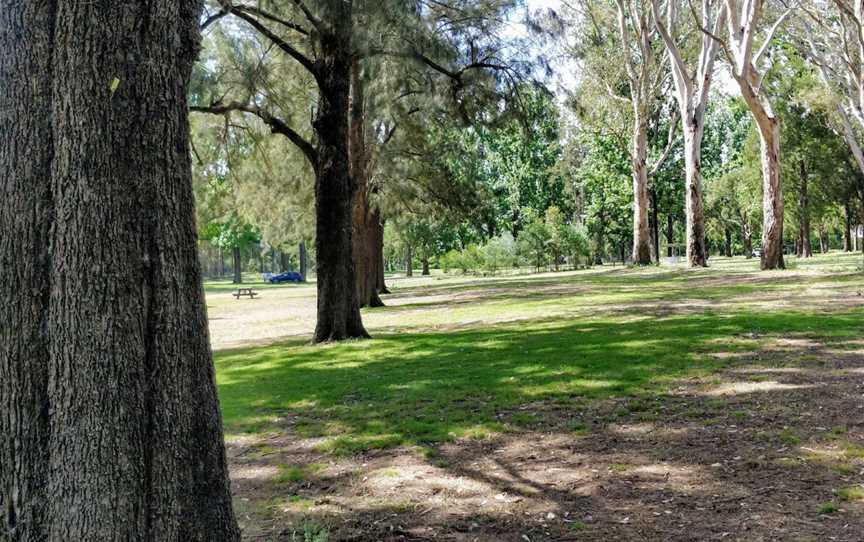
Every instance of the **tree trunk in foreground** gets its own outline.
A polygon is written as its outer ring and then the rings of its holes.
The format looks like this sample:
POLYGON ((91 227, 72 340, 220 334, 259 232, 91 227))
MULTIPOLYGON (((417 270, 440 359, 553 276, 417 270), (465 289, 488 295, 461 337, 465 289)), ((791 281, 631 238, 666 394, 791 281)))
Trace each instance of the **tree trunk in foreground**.
POLYGON ((315 184, 316 202, 317 319, 313 342, 317 343, 369 336, 362 323, 357 296, 352 252, 353 208, 354 185, 350 173, 349 148, 349 113, 352 58, 351 44, 352 18, 351 5, 347 3, 336 3, 328 7, 334 12, 328 15, 331 35, 322 38, 318 73, 320 93, 319 102, 313 126, 318 137, 318 159, 315 184))
POLYGON ((786 268, 783 256, 783 226, 784 206, 779 157, 780 157, 780 130, 779 121, 773 117, 756 118, 759 126, 763 180, 763 222, 761 270, 786 268))
POLYGON ((421 259, 421 275, 426 276, 430 276, 430 264, 429 257, 424 255, 421 259))
POLYGON ((702 196, 701 159, 701 152, 702 138, 704 126, 702 122, 696 122, 695 118, 688 118, 683 121, 684 125, 685 167, 686 174, 685 189, 686 237, 686 256, 688 264, 692 267, 707 267, 707 252, 705 238, 704 214, 702 196))
POLYGON ((233 272, 233 283, 238 284, 242 284, 242 258, 241 251, 239 246, 235 246, 232 250, 233 272))
POLYGON ((49 427, 48 393, 49 345, 45 332, 51 279, 48 248, 53 210, 50 173, 52 152, 51 125, 51 77, 53 6, 50 2, 6 2, 0 10, 0 141, 0 290, 0 539, 11 542, 46 541, 48 499, 47 491, 49 455, 48 445, 49 427))
POLYGON ((651 265, 651 240, 648 216, 648 181, 647 158, 647 119, 636 110, 634 125, 632 159, 633 192, 634 198, 633 233, 633 243, 632 260, 635 265, 651 265))
POLYGON ((101 3, 60 1, 6 4, 0 12, 0 80, 3 115, 12 114, 0 136, 3 193, 13 195, 0 201, 0 227, 18 235, 0 238, 0 276, 17 279, 22 287, 0 295, 17 298, 0 305, 0 521, 3 541, 238 541, 239 533, 233 514, 197 254, 188 142, 186 91, 198 44, 199 4, 194 2, 101 3))

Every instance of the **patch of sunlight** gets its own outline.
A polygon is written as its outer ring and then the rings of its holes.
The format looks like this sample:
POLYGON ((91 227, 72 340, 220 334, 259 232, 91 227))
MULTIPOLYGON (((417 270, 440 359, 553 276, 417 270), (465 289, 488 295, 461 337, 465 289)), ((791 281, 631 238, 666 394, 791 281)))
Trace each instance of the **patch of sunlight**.
MULTIPOLYGON (((622 384, 620 380, 578 379, 574 379, 562 384, 565 389, 586 389, 595 390, 600 389, 613 388, 622 384)), ((543 396, 549 394, 552 388, 548 385, 527 386, 523 385, 520 391, 522 395, 529 396, 543 396)))
POLYGON ((280 472, 279 466, 254 464, 248 465, 236 466, 231 469, 230 474, 231 480, 270 480, 276 478, 280 472))
POLYGON ((422 380, 415 380, 409 383, 392 384, 386 385, 387 389, 394 390, 419 391, 422 390, 435 383, 431 380, 427 379, 422 380))
POLYGON ((805 385, 785 384, 774 381, 768 381, 754 382, 736 382, 726 383, 709 390, 703 391, 700 395, 711 396, 737 395, 761 392, 783 391, 813 388, 815 385, 805 385))
POLYGON ((613 424, 608 427, 608 430, 613 433, 624 435, 644 435, 653 432, 656 428, 653 423, 640 423, 636 424, 629 424, 623 425, 613 424))

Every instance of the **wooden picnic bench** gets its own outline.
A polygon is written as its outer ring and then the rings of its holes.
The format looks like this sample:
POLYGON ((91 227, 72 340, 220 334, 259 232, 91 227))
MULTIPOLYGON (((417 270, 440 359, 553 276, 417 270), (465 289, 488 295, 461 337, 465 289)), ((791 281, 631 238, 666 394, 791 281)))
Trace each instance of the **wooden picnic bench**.
POLYGON ((239 298, 243 296, 247 296, 253 300, 258 293, 251 288, 238 288, 238 290, 232 294, 235 298, 239 300, 239 298))

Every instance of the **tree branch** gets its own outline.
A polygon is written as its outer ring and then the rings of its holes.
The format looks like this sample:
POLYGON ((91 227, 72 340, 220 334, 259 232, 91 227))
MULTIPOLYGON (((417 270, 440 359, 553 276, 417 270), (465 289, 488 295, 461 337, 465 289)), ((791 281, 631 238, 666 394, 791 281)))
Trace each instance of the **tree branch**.
POLYGON ((233 10, 245 12, 279 24, 306 36, 310 36, 310 32, 305 28, 298 24, 279 17, 254 6, 244 5, 238 5, 233 7, 233 10))
POLYGON ((217 115, 225 115, 233 111, 245 112, 256 116, 269 126, 272 133, 280 134, 286 137, 302 151, 313 167, 318 165, 318 153, 314 146, 297 132, 290 127, 287 123, 263 110, 257 105, 233 101, 226 104, 218 102, 214 103, 209 106, 190 106, 189 110, 193 112, 206 113, 217 115))
POLYGON ((259 32, 270 40, 284 52, 293 58, 305 68, 309 73, 318 78, 318 71, 314 63, 309 58, 270 30, 259 21, 243 10, 232 9, 232 13, 239 18, 245 21, 259 32))

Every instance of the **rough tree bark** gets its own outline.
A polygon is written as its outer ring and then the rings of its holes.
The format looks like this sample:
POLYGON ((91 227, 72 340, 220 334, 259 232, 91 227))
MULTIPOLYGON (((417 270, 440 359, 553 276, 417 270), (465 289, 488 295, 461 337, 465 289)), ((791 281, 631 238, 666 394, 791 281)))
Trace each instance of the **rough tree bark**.
POLYGON ((16 542, 42 541, 46 539, 49 422, 48 395, 49 343, 45 333, 50 286, 50 259, 48 248, 53 209, 50 175, 53 148, 51 134, 51 71, 54 6, 52 2, 6 2, 0 12, 0 147, 0 283, 5 286, 0 289, 0 539, 16 542))
POLYGON ((197 254, 185 94, 198 46, 198 2, 101 3, 62 1, 7 3, 0 12, 0 109, 10 129, 0 130, 0 161, 4 199, 0 203, 0 228, 17 234, 0 238, 0 277, 17 279, 22 287, 3 294, 0 319, 0 538, 17 542, 85 540, 118 541, 186 540, 193 541, 235 541, 240 539, 232 508, 197 254))
POLYGON ((366 126, 365 103, 363 75, 359 63, 355 62, 352 67, 351 84, 350 152, 350 165, 354 188, 353 229, 353 245, 352 252, 357 300, 360 307, 380 307, 385 305, 378 294, 377 284, 379 276, 377 268, 380 262, 377 256, 376 244, 378 240, 377 213, 371 208, 369 198, 370 194, 369 175, 370 159, 366 139, 366 126))
POLYGON ((318 137, 318 155, 315 186, 316 200, 316 244, 318 315, 313 341, 317 343, 369 336, 362 323, 356 289, 353 258, 353 197, 355 189, 350 173, 349 144, 350 83, 353 54, 351 49, 352 7, 348 2, 328 2, 328 36, 321 39, 319 55, 316 65, 320 93, 318 106, 313 126, 318 137))

